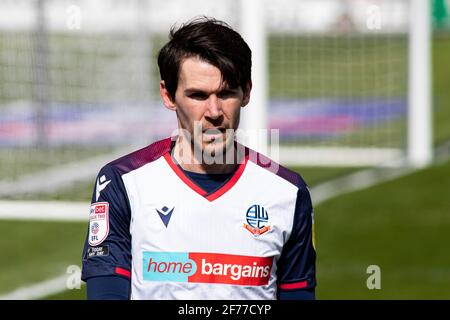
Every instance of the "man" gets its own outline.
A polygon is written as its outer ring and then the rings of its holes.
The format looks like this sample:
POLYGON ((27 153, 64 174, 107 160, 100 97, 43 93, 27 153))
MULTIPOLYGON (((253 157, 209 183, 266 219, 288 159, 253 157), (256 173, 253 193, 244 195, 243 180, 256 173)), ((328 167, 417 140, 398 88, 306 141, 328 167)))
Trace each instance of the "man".
POLYGON ((195 20, 176 30, 171 29, 170 40, 160 51, 158 61, 161 76, 160 93, 166 107, 176 112, 179 130, 178 136, 159 141, 103 166, 98 176, 91 204, 89 230, 83 253, 82 279, 87 282, 87 299, 315 299, 315 250, 313 246, 313 215, 310 197, 306 184, 298 174, 276 164, 236 142, 234 132, 238 127, 241 109, 249 102, 251 89, 251 51, 240 35, 223 22, 206 18, 195 20))

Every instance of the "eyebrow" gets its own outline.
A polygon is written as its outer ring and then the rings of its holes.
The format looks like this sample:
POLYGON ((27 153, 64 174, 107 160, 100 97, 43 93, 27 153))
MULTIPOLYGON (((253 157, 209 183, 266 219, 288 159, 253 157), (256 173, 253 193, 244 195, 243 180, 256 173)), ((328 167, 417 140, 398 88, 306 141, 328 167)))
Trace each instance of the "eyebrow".
POLYGON ((185 89, 184 92, 187 95, 194 93, 202 93, 206 94, 207 92, 201 89, 191 88, 187 88, 189 89, 185 89))
MULTIPOLYGON (((188 88, 184 90, 184 93, 187 95, 194 93, 210 94, 209 93, 209 92, 202 89, 192 88, 188 88)), ((225 87, 218 91, 221 92, 233 92, 233 93, 237 91, 237 88, 234 89, 229 87, 225 87)))

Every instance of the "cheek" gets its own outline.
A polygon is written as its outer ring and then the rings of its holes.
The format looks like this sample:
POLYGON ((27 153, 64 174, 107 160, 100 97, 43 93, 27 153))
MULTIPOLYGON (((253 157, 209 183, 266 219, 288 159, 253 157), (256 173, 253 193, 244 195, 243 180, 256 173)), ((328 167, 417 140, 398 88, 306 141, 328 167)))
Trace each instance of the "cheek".
POLYGON ((203 114, 202 110, 202 105, 198 104, 193 104, 183 103, 183 101, 180 102, 182 103, 177 103, 177 114, 180 121, 183 127, 187 129, 191 130, 193 125, 195 121, 202 121, 203 114))
POLYGON ((231 122, 229 123, 235 127, 238 125, 240 117, 240 111, 241 107, 239 106, 233 105, 232 107, 228 108, 226 112, 224 112, 226 116, 226 118, 231 122))

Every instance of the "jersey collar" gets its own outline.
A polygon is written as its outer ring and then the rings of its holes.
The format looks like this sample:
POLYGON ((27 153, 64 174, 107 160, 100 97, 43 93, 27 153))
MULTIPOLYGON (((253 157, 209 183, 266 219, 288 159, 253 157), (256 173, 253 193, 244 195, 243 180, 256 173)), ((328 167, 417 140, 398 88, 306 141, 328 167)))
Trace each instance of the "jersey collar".
POLYGON ((170 167, 174 172, 187 186, 200 195, 206 199, 211 202, 219 198, 233 187, 237 182, 243 173, 245 168, 248 161, 249 155, 248 150, 246 147, 243 161, 239 165, 237 169, 228 181, 219 188, 211 193, 209 193, 192 181, 178 166, 171 157, 170 150, 163 155, 164 158, 170 167))

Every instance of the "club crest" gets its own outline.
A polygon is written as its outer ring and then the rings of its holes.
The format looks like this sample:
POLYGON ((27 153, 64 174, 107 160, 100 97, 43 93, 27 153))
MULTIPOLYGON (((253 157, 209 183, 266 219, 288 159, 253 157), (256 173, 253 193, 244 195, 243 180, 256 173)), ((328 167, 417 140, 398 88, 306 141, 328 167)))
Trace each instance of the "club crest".
POLYGON ((266 209, 259 205, 254 205, 247 209, 246 216, 246 223, 243 224, 244 228, 257 237, 265 233, 270 230, 269 219, 268 213, 266 209))

